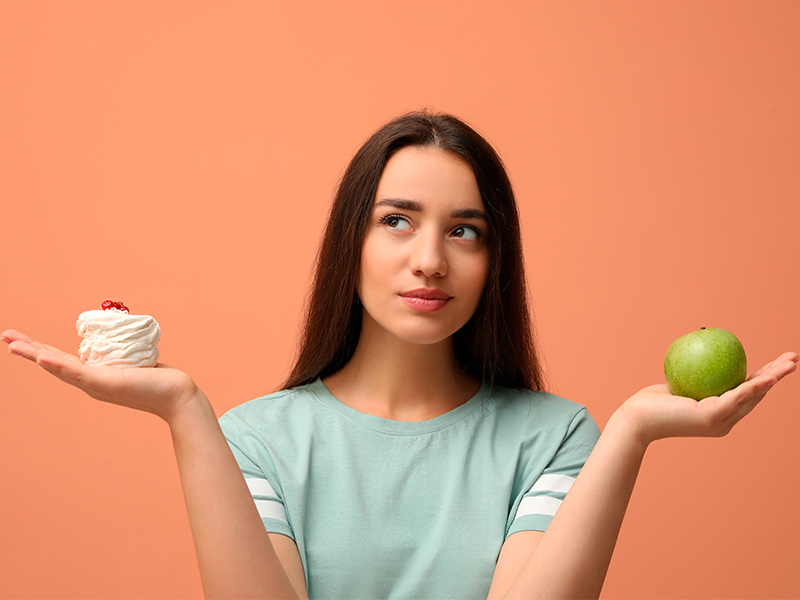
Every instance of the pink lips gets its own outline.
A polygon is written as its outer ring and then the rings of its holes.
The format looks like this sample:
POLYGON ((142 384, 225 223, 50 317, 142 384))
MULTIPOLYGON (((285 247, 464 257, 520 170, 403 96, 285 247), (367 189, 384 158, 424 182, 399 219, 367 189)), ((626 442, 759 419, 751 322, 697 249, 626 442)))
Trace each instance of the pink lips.
POLYGON ((417 310, 425 312, 432 312, 440 310, 447 302, 452 297, 441 290, 436 289, 418 288, 420 289, 411 290, 400 294, 403 301, 408 305, 417 310))

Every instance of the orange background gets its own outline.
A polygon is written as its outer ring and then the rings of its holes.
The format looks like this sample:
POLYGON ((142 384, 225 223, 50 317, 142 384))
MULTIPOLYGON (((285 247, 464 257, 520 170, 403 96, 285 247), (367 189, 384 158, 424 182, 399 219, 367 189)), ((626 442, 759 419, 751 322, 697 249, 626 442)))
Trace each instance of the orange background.
MULTIPOLYGON (((671 340, 699 326, 730 328, 743 341, 754 369, 784 350, 800 350, 797 271, 800 134, 800 3, 788 1, 496 2, 411 0, 407 2, 53 2, 6 0, 0 4, 0 189, 2 231, 0 329, 13 327, 65 349, 77 350, 76 316, 106 299, 124 300, 133 312, 155 314, 162 326, 161 359, 193 374, 219 413, 276 388, 289 369, 315 251, 336 182, 356 148, 379 124, 404 111, 426 106, 459 114, 488 137, 507 163, 521 205, 528 276, 552 390, 587 405, 601 426, 624 399, 644 385, 663 381, 662 359, 671 340)), ((3 397, 0 424, 0 597, 183 598, 202 594, 167 426, 151 416, 96 403, 17 357, 0 357, 3 397)), ((745 598, 800 597, 799 465, 800 375, 783 382, 727 439, 659 441, 648 453, 604 590, 607 598, 745 598)))

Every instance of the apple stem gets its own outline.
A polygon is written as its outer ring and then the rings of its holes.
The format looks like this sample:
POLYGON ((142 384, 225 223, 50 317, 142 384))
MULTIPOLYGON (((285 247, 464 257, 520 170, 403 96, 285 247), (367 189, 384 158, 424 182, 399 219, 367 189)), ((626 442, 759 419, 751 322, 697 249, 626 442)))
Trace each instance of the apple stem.
POLYGON ((702 327, 699 329, 704 330, 706 329, 706 327, 702 327))

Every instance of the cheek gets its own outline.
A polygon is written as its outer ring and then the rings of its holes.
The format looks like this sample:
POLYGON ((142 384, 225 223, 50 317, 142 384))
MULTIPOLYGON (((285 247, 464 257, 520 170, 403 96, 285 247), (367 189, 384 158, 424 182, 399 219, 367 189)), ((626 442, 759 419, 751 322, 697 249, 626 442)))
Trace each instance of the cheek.
POLYGON ((382 254, 379 245, 368 235, 362 248, 360 272, 358 286, 357 290, 359 294, 369 290, 379 284, 383 274, 387 271, 387 263, 386 259, 382 254))
POLYGON ((475 267, 473 271, 473 276, 475 284, 480 290, 483 290, 488 280, 489 266, 489 257, 485 256, 480 262, 480 264, 475 267))

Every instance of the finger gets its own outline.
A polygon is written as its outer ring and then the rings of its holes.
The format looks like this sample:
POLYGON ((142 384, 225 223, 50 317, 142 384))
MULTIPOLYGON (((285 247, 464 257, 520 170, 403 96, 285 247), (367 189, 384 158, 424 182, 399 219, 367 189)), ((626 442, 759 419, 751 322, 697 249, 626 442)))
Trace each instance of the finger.
POLYGON ((18 331, 11 329, 3 331, 0 335, 0 339, 6 343, 10 343, 14 341, 23 341, 29 343, 33 341, 30 337, 18 331))
POLYGON ((36 362, 40 353, 44 352, 48 352, 59 355, 66 356, 66 353, 55 348, 47 346, 43 344, 35 342, 28 342, 17 340, 9 344, 8 349, 9 353, 25 358, 32 361, 36 362))
POLYGON ((67 353, 53 346, 31 340, 27 336, 23 336, 27 339, 18 339, 9 343, 8 349, 9 353, 23 357, 36 362, 38 357, 41 352, 48 352, 62 356, 72 356, 67 353))
POLYGON ((776 382, 780 380, 797 369, 797 365, 796 356, 791 353, 786 353, 759 371, 762 371, 755 377, 772 376, 776 378, 776 382))
POLYGON ((797 353, 791 352, 785 352, 777 358, 766 365, 760 369, 751 374, 747 379, 751 379, 758 376, 764 372, 772 368, 777 364, 788 360, 792 362, 797 363, 800 358, 797 353))
POLYGON ((763 399, 776 383, 786 375, 795 370, 796 366, 793 361, 789 360, 775 365, 767 372, 745 382, 736 388, 727 392, 720 397, 721 401, 731 404, 733 411, 723 419, 731 427, 752 411, 763 399))
POLYGON ((39 351, 33 360, 46 371, 67 383, 74 385, 77 384, 63 375, 62 372, 64 365, 67 361, 67 357, 62 355, 57 354, 46 351, 39 351))
POLYGON ((723 421, 728 431, 755 409, 765 397, 768 390, 749 397, 743 402, 730 414, 725 417, 723 421))
POLYGON ((97 371, 109 367, 94 367, 85 365, 77 357, 64 353, 55 353, 44 350, 39 352, 36 361, 42 368, 63 381, 90 393, 98 387, 99 375, 97 371))
POLYGON ((9 343, 8 350, 11 354, 22 357, 35 362, 38 355, 41 350, 29 342, 20 340, 16 340, 9 343))
POLYGON ((65 355, 69 354, 60 349, 53 346, 49 345, 39 342, 33 341, 32 345, 41 350, 45 350, 56 354, 65 355))
POLYGON ((757 377, 749 380, 721 395, 720 400, 736 407, 736 409, 755 400, 755 404, 777 383, 778 378, 771 374, 763 373, 757 377))

